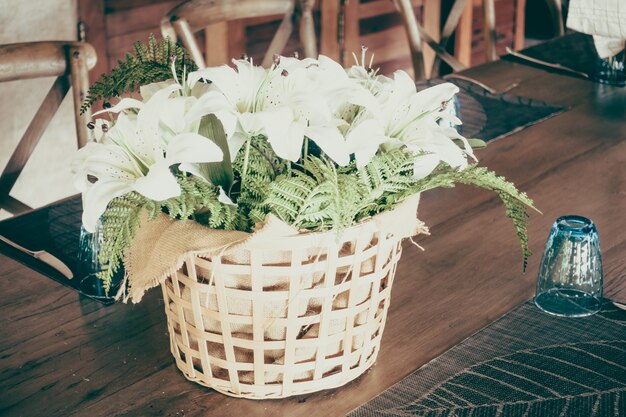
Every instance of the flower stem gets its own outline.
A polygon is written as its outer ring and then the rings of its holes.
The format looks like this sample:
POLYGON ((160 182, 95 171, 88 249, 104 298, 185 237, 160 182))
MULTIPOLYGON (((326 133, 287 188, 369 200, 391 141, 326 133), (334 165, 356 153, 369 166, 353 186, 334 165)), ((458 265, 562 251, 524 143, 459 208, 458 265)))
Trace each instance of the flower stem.
POLYGON ((303 163, 308 157, 308 150, 309 140, 306 136, 304 139, 304 144, 303 159, 303 163))
POLYGON ((305 175, 307 173, 306 164, 306 163, 308 156, 308 150, 309 140, 306 136, 304 139, 304 144, 303 159, 302 157, 304 171, 305 175))
POLYGON ((251 137, 248 137, 246 141, 245 148, 244 159, 242 173, 242 186, 245 182, 245 178, 246 179, 249 162, 249 158, 251 145, 251 137))

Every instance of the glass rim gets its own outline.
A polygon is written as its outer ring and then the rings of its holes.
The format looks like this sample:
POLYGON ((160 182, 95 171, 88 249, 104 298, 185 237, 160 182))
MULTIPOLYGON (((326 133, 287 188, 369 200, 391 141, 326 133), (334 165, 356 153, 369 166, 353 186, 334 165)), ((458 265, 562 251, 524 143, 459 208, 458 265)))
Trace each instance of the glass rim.
POLYGON ((558 229, 564 231, 568 231, 581 233, 587 233, 591 232, 595 230, 595 225, 592 220, 583 216, 577 215, 564 215, 556 219, 555 223, 558 229))

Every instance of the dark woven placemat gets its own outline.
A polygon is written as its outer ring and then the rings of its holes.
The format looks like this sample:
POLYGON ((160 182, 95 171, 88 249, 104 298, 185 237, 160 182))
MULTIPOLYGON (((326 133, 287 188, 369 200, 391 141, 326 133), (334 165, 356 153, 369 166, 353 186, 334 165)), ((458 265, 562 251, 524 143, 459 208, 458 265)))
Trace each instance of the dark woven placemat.
POLYGON ((34 251, 45 250, 59 259, 73 272, 75 278, 70 280, 48 265, 0 241, 0 252, 17 260, 29 267, 73 289, 78 289, 79 282, 78 257, 82 210, 82 202, 80 196, 74 196, 24 214, 0 221, 0 234, 10 240, 27 249, 34 251))
POLYGON ((364 405, 351 412, 349 417, 392 416, 453 417, 603 417, 626 416, 626 312, 607 302, 600 313, 586 318, 559 318, 542 313, 531 301, 519 307, 424 366, 364 405))
POLYGON ((460 90, 457 96, 459 103, 457 111, 459 118, 464 122, 458 129, 462 135, 468 138, 478 138, 485 141, 489 141, 508 136, 514 133, 567 110, 563 107, 549 104, 543 101, 507 93, 494 93, 473 82, 463 79, 451 78, 447 80, 437 79, 420 81, 416 83, 418 90, 426 88, 445 82, 451 82, 457 85, 460 90))
MULTIPOLYGON (((575 32, 542 43, 528 48, 522 51, 522 53, 531 57, 554 64, 559 64, 566 67, 589 75, 589 80, 594 81, 601 64, 591 35, 575 32)), ((547 71, 587 79, 579 75, 572 73, 537 65, 525 60, 521 60, 513 55, 507 54, 500 58, 543 69, 547 71)), ((622 78, 618 79, 605 79, 603 83, 620 86, 624 86, 625 80, 622 78)))

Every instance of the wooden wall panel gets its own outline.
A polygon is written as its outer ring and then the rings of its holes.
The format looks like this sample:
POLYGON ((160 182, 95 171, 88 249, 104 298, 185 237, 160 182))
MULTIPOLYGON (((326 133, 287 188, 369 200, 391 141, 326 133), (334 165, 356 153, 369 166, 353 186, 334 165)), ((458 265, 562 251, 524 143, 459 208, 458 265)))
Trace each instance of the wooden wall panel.
POLYGON ((147 42, 149 35, 153 34, 160 39, 160 24, 162 17, 178 3, 178 1, 162 1, 154 0, 150 2, 142 0, 133 0, 124 6, 115 0, 106 0, 105 16, 106 28, 108 39, 108 43, 107 47, 108 53, 109 66, 112 67, 116 66, 119 59, 123 59, 127 52, 131 52, 133 43, 137 41, 147 42), (129 7, 136 3, 137 7, 129 7))
POLYGON ((178 3, 178 1, 171 1, 162 1, 136 8, 123 9, 118 11, 113 12, 109 11, 106 16, 107 34, 112 37, 147 29, 155 30, 159 27, 162 17, 178 3))

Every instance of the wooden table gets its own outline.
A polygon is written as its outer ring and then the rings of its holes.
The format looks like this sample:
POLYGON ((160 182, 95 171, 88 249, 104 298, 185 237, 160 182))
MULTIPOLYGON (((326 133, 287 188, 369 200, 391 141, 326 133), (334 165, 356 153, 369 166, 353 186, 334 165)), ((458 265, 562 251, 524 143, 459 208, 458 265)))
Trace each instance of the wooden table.
POLYGON ((491 144, 479 155, 481 162, 509 178, 532 197, 545 215, 532 215, 530 226, 532 257, 524 275, 516 236, 497 199, 490 193, 466 187, 425 193, 420 208, 420 217, 431 226, 432 236, 418 239, 425 253, 407 243, 397 272, 382 349, 377 362, 369 372, 343 388, 284 400, 251 401, 229 398, 187 381, 176 368, 170 354, 161 291, 153 290, 141 304, 103 307, 0 254, 0 414, 7 416, 305 416, 342 416, 522 302, 532 297, 541 253, 551 222, 561 214, 574 213, 592 218, 598 226, 604 258, 605 295, 626 302, 626 91, 503 61, 498 61, 465 73, 499 90, 518 82, 514 93, 571 106, 569 111, 491 144))

